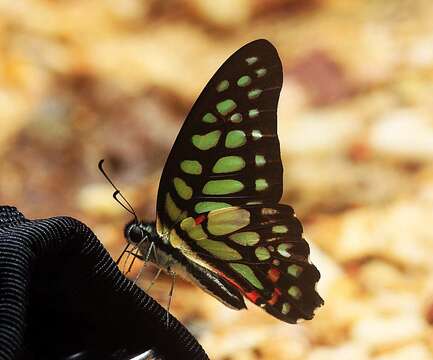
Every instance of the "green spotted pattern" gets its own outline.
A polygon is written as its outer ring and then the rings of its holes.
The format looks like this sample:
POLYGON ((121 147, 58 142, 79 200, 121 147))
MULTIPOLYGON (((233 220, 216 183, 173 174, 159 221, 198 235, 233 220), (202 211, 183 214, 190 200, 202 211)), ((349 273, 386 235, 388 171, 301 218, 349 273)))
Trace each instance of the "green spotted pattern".
POLYGON ((296 264, 291 264, 293 265, 288 266, 287 270, 288 274, 296 278, 299 277, 303 270, 304 269, 300 266, 296 264))
POLYGON ((246 142, 247 141, 245 132, 241 130, 231 130, 226 136, 225 143, 225 147, 230 149, 235 148, 237 148, 243 146, 246 142))
POLYGON ((203 135, 193 135, 192 138, 192 142, 198 149, 203 150, 208 150, 216 146, 218 142, 221 135, 221 131, 220 130, 216 130, 203 135))
POLYGON ((251 109, 250 111, 249 109, 248 116, 252 119, 258 117, 259 114, 259 110, 257 109, 251 109))
POLYGON ((261 94, 263 90, 259 89, 254 89, 248 92, 248 98, 251 100, 258 98, 261 94))
POLYGON ((237 80, 237 85, 240 87, 245 87, 251 84, 252 80, 250 76, 245 75, 241 77, 237 80))
POLYGON ((207 113, 202 117, 202 121, 206 123, 214 123, 218 120, 217 119, 212 113, 207 113))
POLYGON ((247 265, 235 263, 229 263, 230 267, 232 268, 250 283, 258 289, 263 290, 264 288, 262 284, 255 274, 254 273, 252 269, 247 265))
POLYGON ((207 235, 203 229, 202 225, 200 223, 199 225, 195 224, 195 220, 191 217, 190 217, 181 222, 181 229, 187 232, 189 237, 197 241, 199 241, 207 239, 207 235))
POLYGON ((239 156, 227 156, 221 158, 217 161, 212 169, 213 173, 226 173, 233 172, 241 170, 245 167, 246 164, 243 158, 239 156))
POLYGON ((262 132, 260 130, 256 129, 253 129, 251 133, 253 140, 260 140, 263 136, 262 132))
POLYGON ((252 65, 258 61, 258 57, 248 57, 250 58, 246 58, 245 61, 246 61, 248 65, 252 65))
POLYGON ((287 226, 283 225, 277 225, 272 227, 272 232, 275 233, 287 233, 288 231, 288 230, 287 226))
POLYGON ((205 201, 203 202, 198 202, 195 206, 194 208, 195 212, 199 214, 222 208, 229 207, 232 205, 227 203, 221 202, 217 202, 205 201))
POLYGON ((268 189, 269 186, 266 180, 267 179, 256 179, 255 182, 255 187, 256 191, 264 191, 264 190, 268 189))
POLYGON ((242 120, 242 114, 238 113, 234 113, 236 114, 231 115, 230 120, 231 122, 236 123, 240 123, 242 120))
POLYGON ((182 212, 182 210, 178 208, 178 207, 172 198, 169 192, 166 194, 165 205, 165 209, 168 215, 172 221, 176 221, 181 220, 186 217, 186 212, 182 212))
POLYGON ((203 188, 202 193, 208 195, 225 195, 235 193, 242 191, 244 187, 243 183, 237 180, 227 179, 222 180, 211 180, 206 183, 203 188))
POLYGON ((290 257, 291 255, 289 251, 289 250, 292 246, 291 244, 283 243, 282 243, 278 245, 277 250, 280 255, 286 257, 290 257))
POLYGON ((193 194, 193 189, 189 186, 187 184, 184 180, 176 176, 173 180, 174 185, 175 189, 178 194, 182 199, 187 200, 191 199, 191 198, 193 194))
POLYGON ((200 175, 202 172, 202 166, 199 161, 193 160, 185 160, 181 162, 180 167, 183 172, 188 174, 195 175, 200 175))
POLYGON ((289 312, 291 307, 289 303, 285 302, 287 303, 283 303, 281 312, 282 312, 283 315, 287 315, 289 312))
POLYGON ((236 109, 237 105, 232 99, 226 99, 226 100, 219 102, 216 106, 217 109, 220 114, 224 116, 227 115, 235 109, 236 109))
POLYGON ((207 227, 209 232, 213 235, 217 235, 217 236, 229 234, 241 229, 249 224, 250 220, 250 215, 249 211, 241 208, 234 207, 234 208, 225 209, 221 209, 212 211, 208 214, 208 220, 207 227))
POLYGON ((216 88, 218 92, 221 92, 227 90, 229 87, 229 82, 230 81, 224 80, 222 81, 218 84, 216 88))
POLYGON ((266 164, 266 160, 264 156, 262 155, 256 155, 255 158, 255 163, 257 167, 262 167, 266 164))
POLYGON ((230 261, 243 259, 239 252, 225 244, 224 242, 207 239, 203 239, 203 240, 196 241, 198 245, 216 257, 222 260, 230 261))
POLYGON ((296 286, 291 286, 288 290, 288 294, 294 298, 298 300, 302 295, 302 293, 300 289, 296 286))
POLYGON ((229 236, 230 239, 238 244, 245 246, 252 246, 258 243, 260 239, 260 235, 256 232, 253 232, 249 231, 247 232, 242 232, 233 234, 229 236))
POLYGON ((265 68, 262 68, 255 70, 255 72, 258 78, 262 77, 266 75, 267 71, 265 68))
POLYGON ((257 258, 261 261, 269 260, 270 256, 269 250, 264 247, 257 247, 255 250, 255 254, 257 258))

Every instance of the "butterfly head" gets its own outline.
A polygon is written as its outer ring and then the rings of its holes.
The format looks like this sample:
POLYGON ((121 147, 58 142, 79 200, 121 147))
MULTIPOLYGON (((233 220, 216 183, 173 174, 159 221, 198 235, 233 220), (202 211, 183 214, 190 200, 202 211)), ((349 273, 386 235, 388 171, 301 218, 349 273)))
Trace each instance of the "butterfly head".
POLYGON ((125 226, 124 233, 125 238, 129 244, 137 246, 140 244, 144 244, 152 240, 155 234, 155 227, 154 223, 147 223, 139 221, 134 219, 125 226))

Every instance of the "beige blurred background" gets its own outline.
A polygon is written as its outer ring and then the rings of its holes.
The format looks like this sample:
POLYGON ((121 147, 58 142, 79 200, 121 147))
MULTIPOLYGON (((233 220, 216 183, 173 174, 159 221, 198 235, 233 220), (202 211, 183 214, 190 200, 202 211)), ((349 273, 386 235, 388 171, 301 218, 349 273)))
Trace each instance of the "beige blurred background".
MULTIPOLYGON (((312 250, 312 259, 323 273, 318 289, 326 301, 313 320, 294 326, 278 321, 251 304, 248 311, 234 312, 193 286, 178 280, 171 310, 195 334, 213 360, 275 359, 306 360, 339 359, 433 359, 433 116, 433 2, 429 0, 219 0, 112 0, 14 1, 0 0, 0 203, 16 206, 29 218, 70 215, 86 222, 115 257, 121 251, 123 224, 130 218, 111 198, 112 190, 97 170, 98 159, 107 159, 107 170, 144 219, 153 219, 160 172, 176 135, 193 101, 220 64, 240 46, 257 38, 268 38, 277 47, 283 63, 285 78, 279 108, 279 134, 285 171, 284 201, 292 205, 303 222, 312 250)), ((167 305, 169 281, 164 275, 150 292, 162 305, 167 305)), ((145 287, 155 271, 150 268, 145 271, 142 282, 145 287)), ((131 277, 141 268, 136 262, 131 277)))

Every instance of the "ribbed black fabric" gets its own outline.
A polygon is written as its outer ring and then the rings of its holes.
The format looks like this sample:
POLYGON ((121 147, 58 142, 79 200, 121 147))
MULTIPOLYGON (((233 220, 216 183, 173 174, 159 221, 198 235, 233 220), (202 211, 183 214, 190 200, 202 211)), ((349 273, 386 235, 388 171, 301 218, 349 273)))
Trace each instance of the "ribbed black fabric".
POLYGON ((206 354, 193 336, 174 318, 170 316, 169 327, 166 326, 166 311, 150 297, 122 275, 113 261, 91 230, 78 220, 68 217, 60 217, 38 220, 28 220, 13 207, 0 206, 0 359, 61 359, 84 350, 88 359, 123 359, 151 348, 156 349, 168 359, 207 359, 206 354))

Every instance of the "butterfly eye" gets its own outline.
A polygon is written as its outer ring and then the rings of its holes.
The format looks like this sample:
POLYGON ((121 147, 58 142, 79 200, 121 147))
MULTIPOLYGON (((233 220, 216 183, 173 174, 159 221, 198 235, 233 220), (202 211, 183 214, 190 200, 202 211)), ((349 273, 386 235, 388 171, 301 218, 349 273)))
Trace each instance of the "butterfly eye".
POLYGON ((128 232, 128 239, 131 243, 136 244, 140 243, 144 238, 145 236, 144 232, 141 228, 140 226, 133 224, 135 225, 131 225, 128 232))

